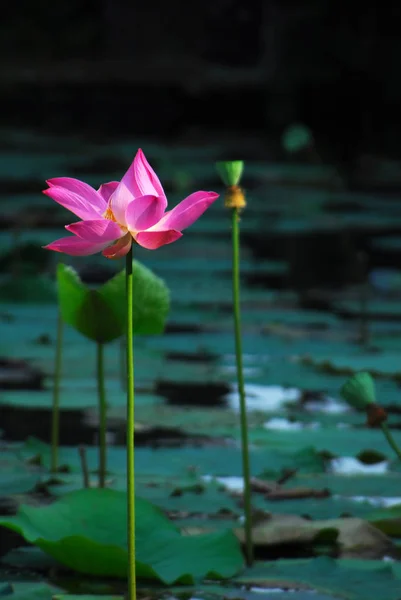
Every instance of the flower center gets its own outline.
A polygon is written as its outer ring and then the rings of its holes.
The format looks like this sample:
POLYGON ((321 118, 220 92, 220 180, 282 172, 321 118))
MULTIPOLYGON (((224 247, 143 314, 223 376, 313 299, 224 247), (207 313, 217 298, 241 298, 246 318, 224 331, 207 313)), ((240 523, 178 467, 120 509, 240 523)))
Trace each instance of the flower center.
POLYGON ((117 222, 110 205, 109 205, 103 215, 104 218, 112 221, 117 222))
POLYGON ((110 220, 118 224, 121 229, 124 233, 128 232, 128 228, 117 221, 111 207, 111 203, 110 202, 106 210, 102 215, 104 219, 110 220))

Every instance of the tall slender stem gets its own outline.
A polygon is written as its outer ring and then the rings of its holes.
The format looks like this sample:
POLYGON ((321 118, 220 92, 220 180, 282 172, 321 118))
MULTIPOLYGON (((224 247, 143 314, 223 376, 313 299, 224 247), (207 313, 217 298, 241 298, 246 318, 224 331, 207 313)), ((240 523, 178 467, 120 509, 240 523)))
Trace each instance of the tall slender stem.
POLYGON ((232 210, 232 273, 235 341, 237 376, 238 388, 240 403, 240 417, 244 489, 245 531, 245 537, 246 557, 248 566, 253 564, 252 521, 250 470, 247 417, 244 378, 243 374, 242 353, 240 311, 239 242, 239 213, 237 207, 232 210))
POLYGON ((401 460, 401 451, 394 439, 386 423, 382 421, 381 426, 381 428, 390 446, 394 451, 398 458, 401 460))
POLYGON ((124 336, 122 336, 119 341, 119 372, 121 387, 124 392, 127 388, 126 373, 126 340, 124 336))
POLYGON ((59 406, 62 359, 63 326, 63 322, 60 309, 58 309, 57 326, 56 352, 55 357, 55 364, 53 386, 52 426, 51 427, 51 470, 54 474, 58 469, 59 432, 60 426, 60 411, 59 406))
POLYGON ((103 488, 105 486, 107 467, 107 443, 106 439, 107 433, 107 408, 105 390, 104 359, 104 347, 103 343, 97 342, 97 381, 98 395, 99 417, 99 487, 103 488))
POLYGON ((127 319, 126 352, 127 378, 127 484, 128 548, 128 600, 136 600, 136 568, 135 561, 136 557, 135 544, 135 474, 134 451, 134 359, 133 336, 133 280, 132 257, 132 247, 126 256, 126 285, 127 319))

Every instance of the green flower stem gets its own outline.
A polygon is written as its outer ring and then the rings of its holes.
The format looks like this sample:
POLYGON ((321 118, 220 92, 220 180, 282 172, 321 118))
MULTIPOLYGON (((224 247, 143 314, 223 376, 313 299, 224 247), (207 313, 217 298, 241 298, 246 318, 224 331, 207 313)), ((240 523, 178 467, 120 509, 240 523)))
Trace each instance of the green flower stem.
POLYGON ((394 439, 386 423, 382 421, 381 426, 381 428, 386 438, 388 443, 390 446, 394 451, 398 458, 401 460, 401 451, 394 439))
POLYGON ((59 431, 60 427, 60 412, 59 408, 60 386, 62 359, 63 324, 63 322, 60 309, 58 310, 57 327, 56 352, 55 357, 55 365, 53 385, 53 398, 52 415, 51 438, 51 472, 57 472, 58 468, 59 431))
POLYGON ((232 211, 232 261, 233 293, 234 319, 236 358, 238 388, 240 401, 240 415, 241 435, 244 490, 245 526, 245 536, 246 558, 249 567, 253 564, 252 521, 250 470, 248 432, 245 391, 243 372, 242 357, 241 329, 240 322, 240 289, 239 266, 239 211, 235 207, 232 211))
POLYGON ((124 336, 119 339, 119 351, 120 355, 119 360, 119 371, 121 387, 123 391, 126 391, 126 383, 127 385, 126 376, 126 340, 124 336))
POLYGON ((105 486, 107 467, 106 463, 107 459, 107 444, 106 440, 107 430, 107 408, 105 390, 104 359, 104 347, 103 343, 97 342, 97 384, 98 392, 99 414, 99 487, 104 488, 105 486))
POLYGON ((136 566, 135 562, 136 558, 135 543, 135 474, 134 451, 134 359, 133 336, 133 278, 132 255, 132 246, 126 257, 126 285, 127 319, 126 352, 127 378, 127 488, 128 542, 128 600, 136 600, 136 566))

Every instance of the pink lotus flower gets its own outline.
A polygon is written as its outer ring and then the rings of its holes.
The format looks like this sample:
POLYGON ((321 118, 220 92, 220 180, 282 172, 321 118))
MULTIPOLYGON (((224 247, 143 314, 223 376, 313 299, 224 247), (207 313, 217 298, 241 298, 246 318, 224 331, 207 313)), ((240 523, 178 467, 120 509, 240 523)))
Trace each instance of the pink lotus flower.
POLYGON ((139 149, 132 164, 120 182, 112 182, 101 185, 97 191, 86 183, 76 179, 64 177, 51 179, 46 182, 50 187, 43 192, 83 220, 66 226, 66 229, 75 236, 60 238, 43 248, 71 255, 81 256, 102 252, 106 258, 118 258, 127 254, 131 247, 133 240, 143 247, 153 250, 177 240, 182 236, 181 231, 195 222, 218 197, 216 192, 199 191, 190 195, 171 210, 166 212, 167 200, 162 186, 156 174, 147 161, 141 149, 139 149))

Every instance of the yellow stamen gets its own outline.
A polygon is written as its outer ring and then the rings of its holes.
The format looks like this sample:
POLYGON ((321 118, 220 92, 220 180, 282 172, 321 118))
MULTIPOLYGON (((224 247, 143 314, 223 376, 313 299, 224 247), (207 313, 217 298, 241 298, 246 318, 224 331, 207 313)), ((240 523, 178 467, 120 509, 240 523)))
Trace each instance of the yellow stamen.
POLYGON ((109 205, 103 215, 104 218, 112 221, 117 222, 110 205, 109 205))
POLYGON ((225 207, 230 208, 242 209, 246 206, 246 202, 245 195, 242 189, 238 186, 234 185, 235 186, 230 186, 226 189, 225 198, 225 207))

